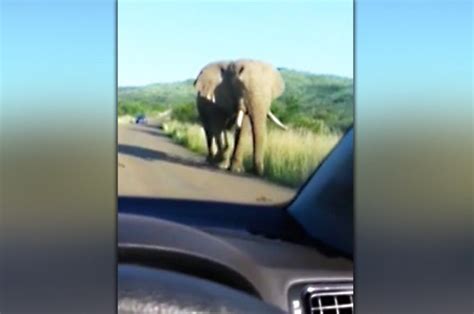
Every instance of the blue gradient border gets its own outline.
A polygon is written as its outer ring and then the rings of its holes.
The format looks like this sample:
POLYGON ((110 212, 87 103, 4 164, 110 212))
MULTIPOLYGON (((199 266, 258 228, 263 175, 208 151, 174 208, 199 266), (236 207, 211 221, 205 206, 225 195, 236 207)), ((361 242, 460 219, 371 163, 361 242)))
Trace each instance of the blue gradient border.
MULTIPOLYGON (((473 96, 472 31, 473 4, 469 1, 405 1, 361 1, 356 2, 355 24, 356 156, 355 174, 356 216, 355 276, 357 313, 472 313, 473 255, 472 211, 473 205, 473 96)), ((10 1, 1 1, 0 148, 0 312, 107 313, 116 311, 115 261, 116 181, 116 52, 115 48, 116 6, 114 1, 10 1)))

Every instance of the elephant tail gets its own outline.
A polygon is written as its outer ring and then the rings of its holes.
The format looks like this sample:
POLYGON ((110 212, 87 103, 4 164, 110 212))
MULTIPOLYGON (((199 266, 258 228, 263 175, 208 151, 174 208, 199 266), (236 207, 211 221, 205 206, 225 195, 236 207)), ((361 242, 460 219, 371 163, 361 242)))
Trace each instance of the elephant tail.
POLYGON ((279 127, 284 130, 288 130, 288 127, 283 124, 270 110, 267 114, 271 121, 277 125, 279 127))

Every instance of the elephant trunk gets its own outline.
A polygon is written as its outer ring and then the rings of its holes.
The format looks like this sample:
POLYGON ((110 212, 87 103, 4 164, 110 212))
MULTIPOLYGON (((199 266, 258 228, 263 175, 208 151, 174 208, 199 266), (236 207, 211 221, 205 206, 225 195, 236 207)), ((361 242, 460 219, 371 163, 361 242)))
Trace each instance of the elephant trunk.
POLYGON ((270 110, 267 114, 267 115, 273 123, 274 123, 279 127, 284 130, 288 130, 288 127, 283 124, 270 110))

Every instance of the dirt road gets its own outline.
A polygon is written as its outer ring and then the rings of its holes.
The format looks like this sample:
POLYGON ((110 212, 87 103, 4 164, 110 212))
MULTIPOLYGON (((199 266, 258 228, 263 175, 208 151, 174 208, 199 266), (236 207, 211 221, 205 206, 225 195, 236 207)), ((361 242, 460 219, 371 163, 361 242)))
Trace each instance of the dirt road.
POLYGON ((256 204, 267 204, 280 203, 291 199, 296 191, 276 185, 250 175, 237 175, 206 165, 204 157, 193 153, 182 147, 173 143, 157 128, 131 124, 118 123, 118 194, 125 196, 140 196, 164 198, 180 198, 196 200, 209 200, 256 204))

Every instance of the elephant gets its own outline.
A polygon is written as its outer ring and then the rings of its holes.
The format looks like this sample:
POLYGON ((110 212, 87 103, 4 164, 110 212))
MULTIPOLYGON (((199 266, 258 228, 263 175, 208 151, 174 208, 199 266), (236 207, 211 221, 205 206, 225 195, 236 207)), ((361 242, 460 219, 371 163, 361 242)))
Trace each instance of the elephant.
POLYGON ((235 98, 232 93, 231 83, 228 79, 226 72, 230 62, 224 61, 209 63, 202 69, 193 84, 197 91, 197 96, 196 101, 198 113, 205 132, 208 153, 207 160, 211 163, 217 162, 223 168, 227 168, 228 151, 229 147, 226 129, 229 130, 232 128, 235 113, 237 108, 235 98), (213 143, 215 142, 217 146, 217 155, 213 150, 213 143))
POLYGON ((267 62, 247 59, 242 59, 234 61, 219 61, 210 63, 201 70, 193 84, 197 91, 196 103, 201 121, 206 134, 206 140, 208 148, 208 161, 217 161, 221 167, 227 168, 234 172, 243 172, 243 144, 241 139, 251 133, 253 141, 253 165, 255 174, 262 175, 264 171, 264 155, 266 140, 266 121, 267 117, 279 127, 286 130, 287 128, 270 110, 271 102, 283 94, 285 86, 281 73, 267 62), (227 130, 230 130, 235 127, 233 151, 229 161, 228 151, 227 130), (218 150, 215 155, 212 150, 212 144, 215 139, 218 150))

